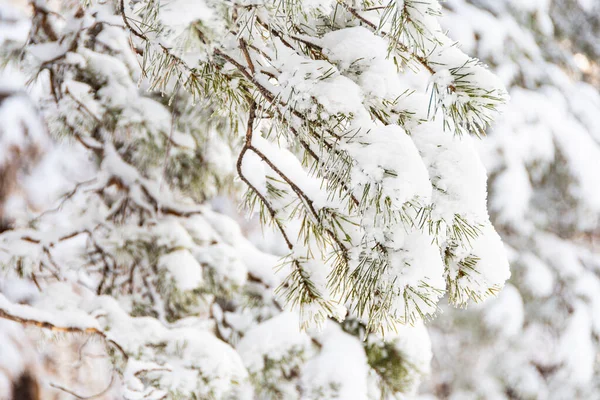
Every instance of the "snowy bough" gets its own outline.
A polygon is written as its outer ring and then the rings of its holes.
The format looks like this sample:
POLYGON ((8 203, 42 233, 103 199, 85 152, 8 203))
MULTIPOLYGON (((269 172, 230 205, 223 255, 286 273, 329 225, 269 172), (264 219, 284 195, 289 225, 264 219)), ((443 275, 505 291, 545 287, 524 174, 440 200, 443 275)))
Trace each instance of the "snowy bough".
MULTIPOLYGON (((8 19, 15 34, 7 37, 2 56, 25 73, 45 124, 34 129, 36 136, 50 135, 56 144, 44 144, 43 170, 58 182, 59 201, 34 213, 29 200, 13 201, 2 211, 1 260, 11 279, 28 282, 33 293, 25 299, 10 291, 0 295, 0 317, 60 332, 84 332, 105 341, 126 398, 251 398, 253 392, 261 398, 383 398, 413 391, 430 358, 421 321, 435 316, 441 296, 462 307, 496 294, 510 275, 502 243, 490 223, 486 207, 486 174, 474 148, 474 138, 482 135, 508 96, 494 75, 443 34, 437 20, 442 10, 436 0, 377 2, 285 0, 257 2, 204 1, 66 2, 55 10, 42 0, 31 3, 31 19, 8 19), (287 253, 279 260, 252 247, 233 221, 212 211, 207 201, 219 194, 235 193, 240 186, 245 189, 244 206, 279 233, 287 253), (331 363, 342 355, 353 369, 342 372, 331 363)), ((31 140, 30 128, 1 135, 0 169, 16 171, 10 151, 31 140)))

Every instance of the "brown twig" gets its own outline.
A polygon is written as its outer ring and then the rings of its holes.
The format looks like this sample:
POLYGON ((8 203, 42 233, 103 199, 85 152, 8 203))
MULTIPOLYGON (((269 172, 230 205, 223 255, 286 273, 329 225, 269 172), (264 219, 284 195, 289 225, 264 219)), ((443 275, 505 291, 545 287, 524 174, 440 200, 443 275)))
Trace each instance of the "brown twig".
POLYGON ((245 143, 238 157, 236 164, 237 171, 240 178, 260 199, 267 209, 272 219, 280 231, 289 250, 293 250, 293 245, 286 232, 283 226, 277 217, 277 213, 276 211, 260 191, 248 180, 243 171, 243 159, 247 151, 252 149, 252 142, 253 126, 256 116, 256 103, 252 100, 250 100, 250 106, 246 132, 245 143))
POLYGON ((251 74, 255 74, 255 69, 254 64, 251 58, 247 48, 246 41, 242 38, 240 38, 239 41, 240 48, 245 58, 251 73, 251 74))
POLYGON ((102 396, 108 392, 112 386, 112 385, 114 381, 114 374, 115 373, 111 374, 111 379, 107 387, 100 392, 93 395, 85 396, 76 393, 60 385, 54 384, 55 383, 50 383, 49 385, 54 388, 62 391, 66 393, 79 399, 85 400, 89 400, 97 398, 102 396))
POLYGON ((33 319, 21 317, 10 313, 1 308, 0 309, 0 317, 9 320, 25 325, 35 326, 39 328, 49 330, 53 332, 68 333, 77 333, 92 334, 100 336, 106 341, 118 349, 126 360, 129 356, 125 351, 118 343, 113 340, 108 338, 104 332, 94 327, 83 328, 68 326, 58 326, 46 321, 40 321, 33 319))

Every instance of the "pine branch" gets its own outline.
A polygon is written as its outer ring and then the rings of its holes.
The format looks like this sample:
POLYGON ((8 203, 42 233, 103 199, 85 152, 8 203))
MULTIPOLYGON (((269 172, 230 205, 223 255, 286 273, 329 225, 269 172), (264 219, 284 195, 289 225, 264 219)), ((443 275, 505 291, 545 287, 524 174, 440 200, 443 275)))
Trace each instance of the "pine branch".
MULTIPOLYGON (((361 15, 358 10, 348 5, 342 0, 338 0, 338 4, 340 5, 349 12, 355 17, 369 27, 373 32, 378 33, 383 37, 389 36, 389 34, 383 31, 380 31, 378 27, 373 23, 361 15)), ((396 41, 396 45, 401 52, 409 54, 411 58, 416 59, 431 75, 435 74, 435 70, 425 58, 414 53, 405 45, 401 43, 396 41)))

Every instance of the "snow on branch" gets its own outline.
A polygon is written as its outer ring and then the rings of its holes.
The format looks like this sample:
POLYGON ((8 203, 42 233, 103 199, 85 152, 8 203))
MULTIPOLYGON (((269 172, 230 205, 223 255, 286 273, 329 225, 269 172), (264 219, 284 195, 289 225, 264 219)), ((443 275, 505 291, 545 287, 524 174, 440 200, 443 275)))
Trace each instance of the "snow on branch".
POLYGON ((485 171, 474 149, 473 136, 481 136, 507 98, 496 78, 476 60, 465 55, 443 34, 437 21, 441 10, 437 1, 362 2, 285 0, 248 3, 175 0, 89 2, 70 9, 34 3, 30 42, 18 58, 42 92, 39 104, 56 145, 69 149, 71 157, 55 157, 64 174, 55 201, 31 218, 24 212, 0 237, 0 263, 18 278, 34 282, 36 293, 26 306, 0 296, 0 317, 57 332, 93 334, 116 346, 107 352, 122 378, 126 399, 199 398, 250 398, 262 372, 279 378, 268 390, 280 394, 300 373, 293 368, 316 353, 329 351, 339 338, 342 348, 362 348, 363 356, 348 360, 372 375, 381 391, 412 392, 427 358, 403 356, 410 344, 384 340, 436 316, 440 299, 447 293, 457 307, 497 294, 510 274, 501 241, 488 220, 485 171), (236 223, 211 211, 210 201, 218 195, 236 195, 245 188, 244 204, 266 226, 274 227, 283 244, 272 256, 261 252, 245 239, 236 223), (285 340, 261 343, 265 331, 279 325, 296 333, 285 340), (256 345, 265 357, 255 363, 251 349, 256 345), (322 329, 324 337, 308 336, 314 325, 322 329), (401 373, 402 380, 385 375, 390 368, 401 373))

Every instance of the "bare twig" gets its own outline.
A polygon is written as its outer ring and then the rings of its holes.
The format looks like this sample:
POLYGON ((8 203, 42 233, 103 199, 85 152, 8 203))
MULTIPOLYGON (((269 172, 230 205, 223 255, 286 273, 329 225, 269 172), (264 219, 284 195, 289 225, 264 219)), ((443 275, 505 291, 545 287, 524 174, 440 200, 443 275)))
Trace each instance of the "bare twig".
POLYGON ((119 350, 126 360, 128 359, 128 355, 122 347, 118 343, 113 340, 108 338, 104 332, 94 327, 82 328, 70 326, 58 326, 46 321, 39 321, 34 319, 26 318, 16 315, 14 315, 0 308, 0 317, 9 320, 25 325, 35 326, 39 328, 49 330, 53 332, 68 333, 80 333, 97 335, 103 338, 106 342, 111 344, 119 350))
POLYGON ((115 373, 111 374, 111 379, 107 387, 97 394, 85 396, 78 394, 75 392, 60 385, 53 383, 49 383, 50 386, 56 389, 60 390, 73 396, 79 399, 85 400, 89 400, 94 399, 100 397, 105 394, 109 391, 114 381, 114 374, 115 373))

